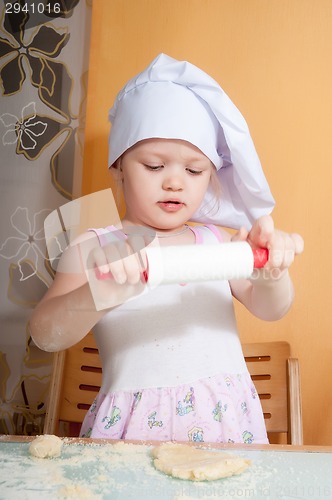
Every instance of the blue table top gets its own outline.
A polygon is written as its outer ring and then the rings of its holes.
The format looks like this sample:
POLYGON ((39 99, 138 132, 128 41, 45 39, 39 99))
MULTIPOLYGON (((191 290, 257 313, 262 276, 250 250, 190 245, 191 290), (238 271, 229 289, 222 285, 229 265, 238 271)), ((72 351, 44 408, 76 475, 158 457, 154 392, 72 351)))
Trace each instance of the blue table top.
POLYGON ((0 441, 0 500, 56 499, 113 499, 164 500, 169 499, 180 500, 195 499, 234 498, 277 499, 281 500, 300 499, 322 500, 332 498, 332 452, 324 449, 316 451, 291 451, 292 447, 276 446, 259 448, 255 447, 217 449, 222 453, 231 453, 251 460, 252 464, 245 472, 240 475, 214 481, 198 482, 185 481, 167 476, 155 469, 150 454, 151 446, 122 443, 106 443, 99 444, 86 441, 72 441, 65 439, 61 457, 49 459, 38 459, 29 455, 29 442, 4 442, 0 441))

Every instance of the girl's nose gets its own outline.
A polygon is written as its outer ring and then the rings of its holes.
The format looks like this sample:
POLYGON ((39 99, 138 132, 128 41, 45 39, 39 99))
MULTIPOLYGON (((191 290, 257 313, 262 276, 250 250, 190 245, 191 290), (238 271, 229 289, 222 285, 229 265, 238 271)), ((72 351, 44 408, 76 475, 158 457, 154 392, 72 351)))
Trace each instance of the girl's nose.
POLYGON ((183 180, 182 175, 178 172, 173 171, 169 171, 165 177, 163 181, 163 185, 162 186, 164 190, 171 191, 181 191, 183 188, 183 180))

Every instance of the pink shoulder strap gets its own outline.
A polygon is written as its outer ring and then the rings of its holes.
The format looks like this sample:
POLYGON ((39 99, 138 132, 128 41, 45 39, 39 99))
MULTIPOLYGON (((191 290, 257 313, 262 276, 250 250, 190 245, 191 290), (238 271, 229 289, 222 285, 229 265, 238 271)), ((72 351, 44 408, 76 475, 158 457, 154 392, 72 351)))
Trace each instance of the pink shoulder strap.
POLYGON ((105 246, 108 242, 109 244, 109 240, 107 237, 110 233, 114 233, 115 234, 117 238, 124 240, 126 239, 126 235, 119 230, 114 226, 108 226, 105 228, 89 228, 89 231, 93 231, 97 236, 99 240, 100 246, 105 246))
POLYGON ((219 242, 223 242, 222 236, 221 236, 220 232, 215 225, 211 224, 207 224, 206 227, 211 230, 218 240, 219 242))

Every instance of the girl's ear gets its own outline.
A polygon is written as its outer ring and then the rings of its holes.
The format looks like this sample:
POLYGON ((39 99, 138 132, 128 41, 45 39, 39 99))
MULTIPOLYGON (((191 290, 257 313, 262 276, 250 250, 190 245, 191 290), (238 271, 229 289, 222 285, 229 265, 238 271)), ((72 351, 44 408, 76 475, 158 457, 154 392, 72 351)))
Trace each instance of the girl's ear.
POLYGON ((115 181, 120 182, 123 180, 123 173, 121 163, 121 159, 119 159, 110 167, 110 171, 115 181))

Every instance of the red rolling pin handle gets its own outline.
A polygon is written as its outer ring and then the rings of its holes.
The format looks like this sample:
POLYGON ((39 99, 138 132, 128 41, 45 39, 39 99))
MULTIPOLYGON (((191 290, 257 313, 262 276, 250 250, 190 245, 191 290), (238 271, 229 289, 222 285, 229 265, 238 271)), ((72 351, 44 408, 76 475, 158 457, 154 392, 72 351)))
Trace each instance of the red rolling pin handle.
POLYGON ((260 268, 264 267, 268 260, 269 256, 268 249, 266 248, 258 248, 251 250, 253 251, 254 263, 254 268, 260 268))
MULTIPOLYGON (((269 255, 268 253, 268 249, 264 248, 257 248, 252 250, 253 254, 254 261, 254 265, 253 267, 257 269, 262 268, 264 267, 268 260, 269 255)), ((103 280, 112 278, 112 276, 111 272, 105 273, 100 273, 100 272, 96 266, 95 271, 95 273, 98 280, 103 280)), ((148 282, 148 269, 142 272, 142 281, 146 283, 148 282)))

